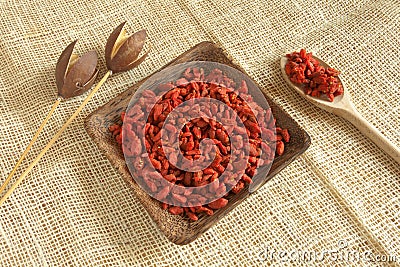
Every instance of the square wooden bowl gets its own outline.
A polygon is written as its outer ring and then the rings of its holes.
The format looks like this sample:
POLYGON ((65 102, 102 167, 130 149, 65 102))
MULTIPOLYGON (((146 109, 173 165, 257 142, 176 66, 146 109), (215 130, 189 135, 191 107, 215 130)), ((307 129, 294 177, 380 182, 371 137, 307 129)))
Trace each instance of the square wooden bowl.
MULTIPOLYGON (((126 166, 124 157, 120 146, 116 143, 108 129, 109 126, 118 122, 121 112, 125 111, 131 98, 137 89, 150 75, 113 99, 105 105, 99 108, 91 114, 85 120, 85 127, 88 133, 116 169, 120 172, 124 179, 132 189, 135 195, 145 208, 151 217, 170 241, 180 245, 187 244, 194 240, 217 222, 221 218, 228 213, 243 201, 250 194, 246 187, 238 194, 231 197, 227 206, 222 209, 216 211, 213 216, 201 215, 198 221, 192 222, 185 218, 169 214, 168 212, 161 209, 159 202, 153 199, 136 184, 126 166)), ((281 156, 276 157, 268 174, 263 184, 289 164, 309 147, 310 143, 310 137, 281 107, 277 105, 266 95, 266 98, 280 127, 289 129, 291 137, 290 142, 285 147, 285 153, 281 156)), ((231 59, 225 54, 223 50, 213 43, 207 42, 202 42, 181 55, 162 68, 173 65, 190 61, 211 61, 225 64, 237 69, 246 74, 244 70, 239 66, 233 63, 231 59)))

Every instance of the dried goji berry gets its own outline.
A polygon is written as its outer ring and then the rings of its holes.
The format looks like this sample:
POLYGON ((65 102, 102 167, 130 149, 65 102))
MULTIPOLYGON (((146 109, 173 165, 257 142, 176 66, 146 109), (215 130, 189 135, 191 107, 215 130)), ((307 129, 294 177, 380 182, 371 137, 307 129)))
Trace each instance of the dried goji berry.
POLYGON ((282 141, 278 141, 276 145, 276 154, 278 155, 282 155, 284 151, 284 143, 282 141))
POLYGON ((186 214, 189 218, 190 219, 193 221, 197 221, 198 219, 198 218, 194 213, 190 212, 186 212, 186 214))
POLYGON ((176 215, 182 214, 183 212, 183 208, 181 207, 175 206, 173 206, 168 209, 168 210, 171 214, 176 215))
POLYGON ((300 52, 295 52, 286 55, 288 61, 285 67, 285 72, 293 83, 303 84, 305 94, 315 97, 320 97, 321 93, 326 95, 327 99, 332 102, 335 96, 342 95, 343 93, 343 87, 338 78, 339 72, 338 70, 331 68, 325 68, 319 65, 318 61, 312 57, 312 53, 307 53, 305 49, 301 49, 300 52))
MULTIPOLYGON (((271 163, 275 152, 267 145, 276 141, 276 154, 281 155, 284 151, 284 142, 288 143, 290 139, 289 131, 276 127, 276 134, 273 130, 276 121, 272 116, 271 109, 265 110, 257 104, 249 93, 246 82, 242 81, 237 88, 238 94, 229 87, 235 86, 234 81, 223 74, 221 70, 214 69, 207 76, 202 69, 194 68, 185 70, 180 79, 173 83, 158 85, 156 93, 151 90, 144 90, 142 98, 125 113, 121 113, 121 119, 124 123, 123 132, 119 124, 110 125, 109 130, 120 145, 124 139, 123 150, 126 156, 133 157, 132 161, 137 173, 145 177, 145 185, 153 192, 160 191, 154 196, 158 199, 172 201, 174 207, 161 202, 161 209, 167 209, 172 214, 185 216, 194 221, 199 219, 196 214, 202 213, 212 216, 215 210, 225 207, 228 202, 228 198, 220 198, 206 205, 200 205, 206 201, 206 196, 224 195, 228 197, 241 191, 252 182, 252 177, 256 174, 258 165, 271 163), (232 108, 233 112, 212 103, 209 110, 202 110, 202 117, 186 122, 179 135, 173 123, 164 125, 166 118, 173 109, 185 101, 201 97, 209 97, 222 101, 232 108), (210 157, 212 146, 206 146, 204 151, 200 151, 200 142, 205 138, 211 139, 215 145, 215 157, 211 165, 202 171, 196 172, 183 171, 174 166, 178 161, 178 156, 167 146, 163 147, 161 132, 162 127, 169 143, 179 142, 179 146, 184 156, 190 160, 195 160, 201 157, 210 157), (219 181, 220 175, 226 171, 231 172, 233 167, 229 165, 234 142, 238 150, 244 147, 242 134, 249 136, 249 160, 235 161, 235 166, 245 169, 245 173, 235 186, 231 181, 232 191, 226 193, 229 180, 219 181), (160 182, 161 177, 165 180, 178 186, 186 187, 184 195, 178 194, 160 182), (215 120, 207 118, 213 114, 222 114, 223 125, 215 120), (203 188, 196 194, 192 194, 190 188, 210 184, 209 188, 203 188), (150 111, 146 105, 146 101, 157 98, 157 102, 150 111), (144 129, 145 136, 135 135, 135 129, 144 129), (239 117, 243 122, 245 127, 241 128, 235 125, 239 117), (179 207, 183 202, 193 206, 185 208, 179 207), (150 112, 148 120, 144 120, 145 112, 150 112), (237 133, 231 141, 229 136, 233 132, 237 133), (161 174, 154 173, 154 169, 161 174), (170 156, 168 161, 166 154, 170 156)), ((315 82, 322 82, 329 78, 329 73, 337 73, 329 69, 325 77, 320 75, 326 71, 318 68, 318 62, 314 62, 307 52, 301 51, 302 55, 293 55, 297 62, 291 62, 285 67, 289 73, 295 72, 292 76, 293 80, 302 82, 310 79, 316 89, 322 85, 315 82), (318 72, 317 78, 314 82, 314 71, 305 75, 304 71, 313 69, 318 72)), ((334 90, 333 94, 339 94, 341 87, 333 83, 327 90, 334 90)), ((190 112, 191 107, 187 106, 185 112, 190 112)), ((178 118, 176 122, 181 123, 183 118, 178 118)))
POLYGON ((219 198, 221 199, 218 199, 208 204, 208 208, 209 207, 212 209, 218 209, 222 208, 226 206, 228 202, 228 200, 224 198, 219 198))

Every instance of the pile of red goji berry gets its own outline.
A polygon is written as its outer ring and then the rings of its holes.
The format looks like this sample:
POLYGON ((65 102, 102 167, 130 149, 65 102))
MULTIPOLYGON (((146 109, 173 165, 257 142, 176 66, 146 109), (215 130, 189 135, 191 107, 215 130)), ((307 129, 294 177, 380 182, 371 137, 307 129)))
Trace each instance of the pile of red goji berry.
MULTIPOLYGON (((216 157, 209 167, 199 172, 188 172, 179 169, 169 162, 162 147, 161 138, 161 128, 169 113, 180 104, 190 99, 204 97, 217 99, 232 108, 237 114, 232 114, 226 110, 212 110, 217 107, 210 106, 211 115, 221 111, 225 120, 239 117, 244 123, 245 128, 241 134, 248 134, 250 149, 245 172, 236 185, 223 197, 205 205, 196 205, 196 199, 191 200, 192 207, 182 207, 178 204, 188 201, 190 196, 184 197, 169 191, 169 187, 161 187, 161 184, 145 179, 145 186, 152 192, 157 192, 157 199, 171 198, 176 205, 161 202, 162 209, 167 209, 172 214, 179 215, 185 215, 193 221, 198 220, 198 216, 201 212, 212 216, 214 211, 227 206, 229 194, 238 194, 247 184, 252 183, 252 177, 256 174, 258 166, 271 163, 275 155, 283 155, 285 146, 290 140, 289 130, 278 127, 273 131, 276 121, 273 117, 270 108, 265 110, 254 101, 244 81, 234 90, 227 90, 235 87, 235 83, 220 70, 215 69, 206 75, 203 69, 192 68, 185 71, 182 78, 173 83, 159 85, 157 90, 144 90, 139 102, 121 115, 121 122, 110 126, 109 129, 116 140, 122 146, 125 156, 132 157, 136 174, 144 177, 156 169, 164 179, 174 184, 186 187, 194 187, 206 185, 216 180, 226 169, 230 158, 231 142, 244 142, 239 134, 230 139, 224 125, 206 117, 194 119, 185 124, 179 135, 179 140, 172 140, 172 142, 179 141, 181 151, 187 159, 197 160, 200 156, 199 144, 204 137, 213 140, 216 147, 216 157), (132 131, 128 131, 129 141, 122 133, 121 123, 129 124, 128 129, 138 127, 145 130, 145 137, 141 139, 132 131), (144 121, 143 113, 151 99, 158 99, 149 115, 147 121, 144 121), (268 143, 276 143, 276 151, 268 150, 268 143), (262 132, 266 140, 261 139, 262 132), (140 158, 146 153, 146 159, 140 158)), ((214 193, 220 190, 226 190, 223 184, 214 189, 214 193)), ((170 137, 174 136, 174 129, 165 129, 172 132, 170 137)))
POLYGON ((328 100, 332 102, 335 96, 342 95, 344 92, 343 87, 338 78, 339 72, 338 70, 331 68, 326 68, 320 65, 318 60, 313 57, 311 52, 307 53, 305 49, 301 49, 300 52, 294 52, 285 56, 289 59, 285 67, 285 72, 293 83, 304 85, 304 90, 305 94, 315 97, 319 97, 323 94, 327 95, 328 100))

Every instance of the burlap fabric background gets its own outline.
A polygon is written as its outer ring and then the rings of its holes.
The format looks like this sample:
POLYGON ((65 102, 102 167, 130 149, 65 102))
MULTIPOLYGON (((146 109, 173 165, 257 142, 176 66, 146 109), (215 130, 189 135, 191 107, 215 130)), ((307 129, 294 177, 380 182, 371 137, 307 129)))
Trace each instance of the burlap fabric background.
MULTIPOLYGON (((319 251, 337 249, 340 239, 348 243, 348 249, 400 256, 400 223, 399 219, 400 191, 400 171, 398 165, 346 121, 313 107, 294 92, 285 83, 278 67, 278 58, 286 52, 305 47, 343 72, 342 78, 358 110, 396 145, 400 147, 400 102, 399 98, 400 76, 400 1, 293 1, 155 1, 151 3, 147 1, 2 1, 0 5, 0 182, 4 181, 56 97, 54 71, 57 58, 67 44, 79 37, 77 51, 81 53, 94 48, 99 53, 101 72, 105 73, 103 48, 110 31, 126 19, 130 32, 146 28, 154 48, 148 58, 138 69, 111 78, 23 183, 0 209, 0 266, 7 266, 136 266, 236 266, 265 265, 256 254, 267 246, 279 250, 309 250, 319 251), (194 45, 205 40, 217 42, 259 83, 266 88, 267 93, 297 120, 312 137, 312 144, 308 151, 196 241, 186 246, 178 246, 168 242, 135 199, 128 187, 88 136, 83 127, 83 118, 137 81, 145 77, 194 45)), ((18 174, 22 171, 83 100, 83 96, 61 104, 18 174)), ((324 265, 339 264, 357 264, 324 261, 324 265)))

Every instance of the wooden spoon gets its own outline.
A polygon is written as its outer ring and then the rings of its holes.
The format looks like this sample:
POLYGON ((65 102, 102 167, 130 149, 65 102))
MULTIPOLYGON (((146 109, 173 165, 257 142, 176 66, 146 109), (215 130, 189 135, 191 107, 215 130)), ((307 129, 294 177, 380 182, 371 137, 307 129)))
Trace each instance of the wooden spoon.
MULTIPOLYGON (((285 66, 288 61, 287 57, 282 57, 280 62, 281 64, 281 71, 286 82, 302 96, 307 100, 320 108, 343 118, 350 122, 366 136, 372 140, 375 144, 383 150, 397 162, 400 164, 400 149, 393 144, 360 114, 356 109, 351 101, 349 94, 345 90, 343 95, 337 96, 335 97, 333 102, 305 94, 302 88, 298 85, 291 82, 285 71, 285 66)), ((326 63, 315 57, 314 58, 319 61, 321 66, 325 67, 329 67, 326 63)))

